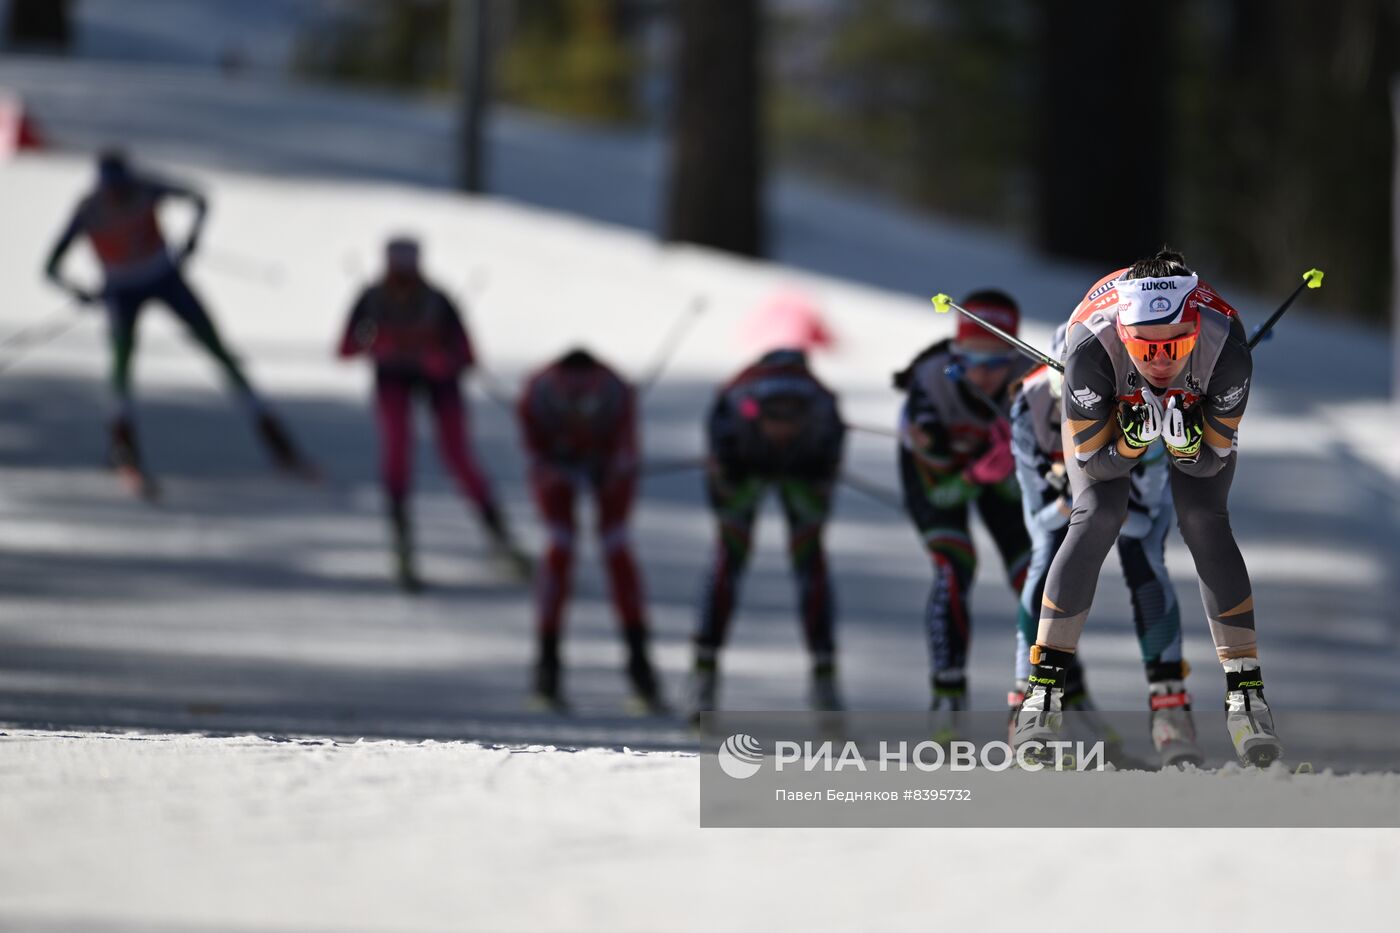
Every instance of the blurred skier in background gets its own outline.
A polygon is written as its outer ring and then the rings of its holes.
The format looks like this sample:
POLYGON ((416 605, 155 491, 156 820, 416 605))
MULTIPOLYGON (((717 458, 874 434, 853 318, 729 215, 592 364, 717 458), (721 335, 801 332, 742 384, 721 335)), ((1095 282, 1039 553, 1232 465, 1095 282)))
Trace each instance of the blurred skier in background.
MULTIPOLYGON (((1185 683, 1187 665, 1183 659, 1179 605, 1165 565, 1165 540, 1175 519, 1165 449, 1158 443, 1131 470, 1126 518, 1117 537, 1116 546, 1131 598, 1135 630, 1148 682, 1152 740, 1163 766, 1202 763, 1185 683)), ((1040 366, 1027 375, 1015 392, 1011 412, 1012 440, 1025 523, 1032 542, 1030 563, 1021 598, 1016 640, 1015 683, 1008 697, 1013 722, 1023 700, 1031 668, 1029 650, 1035 639, 1044 588, 1053 557, 1066 538, 1074 504, 1065 466, 1062 436, 1062 374, 1048 366, 1040 366)), ((1094 708, 1077 654, 1067 664, 1062 708, 1090 713, 1094 708)), ((1061 325, 1054 334, 1050 356, 1062 361, 1067 325, 1061 325)))
POLYGON ((797 582, 803 632, 811 660, 810 704, 815 710, 829 711, 843 708, 836 680, 833 595, 823 540, 842 461, 845 431, 835 395, 812 375, 802 350, 780 349, 767 353, 719 390, 708 417, 707 494, 718 527, 715 553, 703 592, 688 711, 692 718, 717 708, 720 654, 734 610, 739 585, 749 559, 753 529, 762 498, 771 487, 778 493, 787 522, 789 556, 797 582))
POLYGON ((538 650, 533 689, 538 702, 554 710, 568 709, 562 692, 559 644, 563 627, 563 611, 570 594, 576 528, 575 503, 581 490, 591 490, 596 504, 597 527, 615 610, 628 651, 626 671, 636 705, 647 713, 667 712, 649 655, 649 635, 641 576, 629 540, 627 525, 636 494, 639 463, 636 390, 613 370, 582 349, 574 349, 532 375, 518 403, 518 414, 529 462, 529 479, 536 505, 547 531, 548 545, 536 578, 538 650))
MULTIPOLYGON (((996 337, 962 317, 954 338, 933 343, 893 378, 895 387, 908 393, 900 414, 899 468, 906 510, 932 560, 935 575, 924 613, 931 668, 931 709, 938 712, 938 728, 941 735, 957 734, 967 702, 966 662, 972 626, 969 599, 977 558, 969 533, 970 512, 975 508, 996 544, 1012 588, 1019 598, 1031 549, 1021 512, 1021 494, 1015 478, 1008 411, 1008 388, 1030 368, 1027 362, 996 337)), ((961 304, 974 314, 1015 336, 1019 323, 1019 308, 1011 297, 993 289, 971 293, 961 304)))
POLYGON ((110 455, 113 465, 133 490, 153 496, 156 488, 140 457, 132 399, 131 375, 140 309, 150 300, 162 301, 178 316, 194 339, 221 365, 229 382, 256 425, 260 437, 278 468, 311 479, 316 471, 300 453, 283 426, 254 389, 236 359, 222 341, 214 323, 182 274, 183 265, 196 252, 207 211, 207 200, 200 192, 135 171, 123 153, 110 149, 99 155, 97 188, 83 197, 50 253, 45 266, 46 277, 83 304, 103 301, 107 310, 111 355, 111 384, 117 406, 110 426, 110 455), (96 292, 65 279, 61 265, 70 246, 82 235, 89 240, 103 271, 103 285, 96 292), (196 215, 185 245, 173 251, 168 247, 157 213, 162 202, 171 198, 191 201, 196 215))
POLYGON ((444 293, 425 280, 420 271, 418 242, 402 236, 388 241, 382 279, 364 289, 353 305, 338 351, 343 359, 366 354, 375 366, 375 408, 381 443, 381 477, 387 499, 398 583, 408 593, 422 588, 416 569, 408 502, 413 441, 413 397, 422 394, 431 408, 442 462, 463 495, 473 504, 498 556, 520 575, 529 574, 529 561, 515 545, 486 478, 473 456, 467 428, 467 409, 459 385, 460 376, 475 363, 474 351, 457 309, 444 293))

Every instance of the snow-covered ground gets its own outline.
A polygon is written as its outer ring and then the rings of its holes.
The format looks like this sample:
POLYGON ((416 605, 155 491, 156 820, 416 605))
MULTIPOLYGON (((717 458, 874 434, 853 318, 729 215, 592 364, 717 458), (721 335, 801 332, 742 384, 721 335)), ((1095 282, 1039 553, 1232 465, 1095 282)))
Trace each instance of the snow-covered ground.
MULTIPOLYGON (((150 735, 105 736, 17 731, 0 737, 0 825, 7 843, 0 855, 0 927, 29 930, 540 930, 1003 929, 1034 923, 1037 929, 1205 930, 1231 928, 1316 931, 1344 917, 1364 929, 1394 914, 1399 830, 1054 830, 698 830, 697 759, 676 753, 566 752, 538 746, 507 749, 460 743, 342 742, 150 735)), ((1189 776, 1121 776, 1143 783, 1144 795, 1173 793, 1189 776)))
MULTIPOLYGON (((145 442, 168 493, 158 509, 128 500, 102 468, 104 335, 95 315, 0 374, 0 724, 0 837, 23 842, 0 849, 0 922, 37 929, 266 926, 298 929, 593 928, 988 925, 989 904, 1019 881, 1028 844, 1066 852, 1067 877, 1055 880, 1055 919, 1102 915, 1170 929, 1239 917, 1292 929, 1329 922, 1332 906, 1393 913, 1398 834, 1325 832, 1175 833, 852 832, 698 831, 696 759, 666 752, 696 746, 677 723, 622 716, 620 653, 592 549, 584 551, 565 653, 578 714, 569 721, 524 710, 531 616, 527 591, 493 576, 477 533, 422 445, 418 512, 431 590, 412 600, 389 588, 365 371, 329 356, 348 301, 392 231, 422 235, 433 276, 459 293, 474 281, 470 320, 485 356, 504 382, 577 341, 636 373, 697 293, 711 302, 668 377, 646 397, 644 449, 656 461, 699 453, 699 419, 714 383, 743 360, 737 338, 744 315, 779 285, 798 282, 822 301, 842 346, 816 363, 855 422, 889 427, 897 404, 887 374, 949 328, 912 289, 957 291, 994 281, 1026 297, 1036 343, 1093 279, 1093 271, 1036 261, 1013 243, 791 186, 779 193, 779 256, 885 287, 657 244, 642 232, 499 201, 321 173, 274 144, 324 133, 314 154, 390 153, 415 130, 373 140, 360 109, 326 127, 285 124, 256 165, 211 165, 227 111, 198 109, 244 93, 243 131, 263 119, 265 102, 243 86, 198 96, 201 78, 153 83, 143 70, 82 74, 5 61, 0 83, 25 75, 67 105, 67 124, 85 145, 101 137, 101 117, 148 113, 160 139, 175 112, 210 135, 157 151, 171 170, 208 188, 214 213, 192 277, 251 371, 331 477, 316 489, 272 479, 239 416, 162 310, 148 312, 137 371, 145 442), (494 749, 469 742, 647 749, 657 754, 494 749), (283 738, 116 736, 68 730, 97 727, 283 738), (1325 878, 1328 899, 1287 899, 1325 878)), ((1271 700, 1280 708, 1397 709, 1397 463, 1374 425, 1389 416, 1389 349, 1383 336, 1298 313, 1261 352, 1231 511, 1253 577, 1271 700)), ((921 613, 929 567, 903 517, 846 489, 829 536, 841 607, 841 678, 853 707, 916 710, 926 698, 921 613)), ((695 474, 649 477, 636 520, 663 672, 678 691, 710 532, 695 474)), ((38 279, 43 253, 91 172, 78 156, 38 155, 0 166, 1 338, 62 305, 38 279)), ((726 663, 725 703, 750 710, 800 708, 805 671, 777 521, 767 516, 726 663)), ((550 167, 544 186, 603 200, 630 164, 557 127, 507 123, 512 168, 550 167)), ((1117 567, 1109 561, 1085 647, 1092 684, 1103 706, 1140 708, 1142 680, 1117 567)), ((997 709, 1010 672, 1013 600, 990 565, 978 581, 972 683, 975 706, 997 709)), ((537 545, 514 429, 503 411, 478 398, 472 430, 526 542, 537 545)), ((1175 537, 1170 547, 1199 702, 1214 705, 1220 689, 1187 555, 1175 537)), ((850 472, 894 489, 890 441, 857 433, 850 448, 850 472)), ((1271 302, 1230 293, 1257 320, 1271 302)), ((1046 911, 1035 895, 1019 900, 1042 927, 1046 911)))

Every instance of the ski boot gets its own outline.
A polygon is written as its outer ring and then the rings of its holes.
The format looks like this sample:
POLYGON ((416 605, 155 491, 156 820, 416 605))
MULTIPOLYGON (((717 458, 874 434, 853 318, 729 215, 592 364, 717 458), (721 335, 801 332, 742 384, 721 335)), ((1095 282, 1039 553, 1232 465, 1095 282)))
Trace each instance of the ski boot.
POLYGON ((670 710, 661 693, 659 682, 648 652, 648 631, 643 623, 626 626, 625 632, 628 654, 626 673, 632 691, 631 704, 640 714, 656 716, 668 715, 670 710))
POLYGON ((1271 712, 1262 693, 1263 683, 1261 672, 1256 658, 1238 658, 1223 661, 1227 684, 1225 702, 1227 727, 1238 757, 1242 764, 1265 768, 1282 757, 1282 745, 1275 731, 1271 712))
POLYGON ((404 593, 415 594, 421 592, 423 585, 415 570, 415 565, 411 527, 406 501, 396 501, 391 503, 389 513, 391 528, 395 578, 398 586, 404 593))
POLYGON ((541 635, 539 646, 539 652, 533 674, 532 705, 540 710, 559 714, 566 714, 571 711, 562 691, 562 674, 559 654, 558 635, 541 635))
POLYGON ((1034 666, 1028 681, 1028 687, 1016 719, 1012 742, 1020 756, 1022 747, 1037 746, 1025 749, 1024 759, 1044 765, 1055 763, 1055 751, 1044 744, 1059 739, 1063 718, 1063 699, 1067 668, 1075 661, 1072 653, 1035 645, 1030 649, 1030 659, 1034 666))
POLYGON ((155 501, 159 496, 159 491, 154 480, 143 468, 133 425, 127 418, 118 418, 111 424, 108 459, 123 485, 129 492, 149 501, 155 501))
POLYGON ((303 457, 280 421, 270 414, 266 413, 259 416, 257 423, 258 433, 265 447, 278 469, 290 475, 312 482, 319 481, 319 471, 303 457))
POLYGON ((837 683, 834 661, 830 657, 814 658, 809 690, 809 705, 814 712, 839 712, 845 709, 837 683))
POLYGON ((946 744, 960 737, 964 732, 967 688, 965 674, 961 669, 937 671, 931 679, 932 697, 929 709, 933 714, 933 742, 941 744, 946 744))
POLYGON ((687 693, 686 712, 687 718, 691 725, 698 727, 701 714, 715 711, 717 707, 719 678, 716 649, 697 645, 694 663, 687 693))
POLYGON ((1151 737, 1163 768, 1180 768, 1188 765, 1199 767, 1204 763, 1204 756, 1198 745, 1195 724, 1191 713, 1190 696, 1186 691, 1184 681, 1190 666, 1184 661, 1152 663, 1148 668, 1149 686, 1149 705, 1151 712, 1151 737))

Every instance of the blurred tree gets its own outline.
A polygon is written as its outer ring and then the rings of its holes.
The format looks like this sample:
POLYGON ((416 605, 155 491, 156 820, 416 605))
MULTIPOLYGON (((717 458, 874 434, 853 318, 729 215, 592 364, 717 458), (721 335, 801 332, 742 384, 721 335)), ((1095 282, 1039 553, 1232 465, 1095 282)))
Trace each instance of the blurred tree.
POLYGON ((71 0, 10 0, 6 22, 6 36, 11 47, 23 47, 30 46, 67 48, 72 40, 71 0))
POLYGON ((448 0, 396 0, 384 2, 338 5, 328 20, 299 38, 295 58, 297 71, 349 82, 399 87, 449 89, 456 73, 451 58, 451 10, 448 0))
POLYGON ((760 0, 677 0, 678 36, 676 106, 671 144, 671 166, 667 228, 667 239, 693 242, 752 256, 762 255, 765 243, 763 200, 764 161, 762 139, 762 53, 760 0))
POLYGON ((530 107, 567 115, 612 122, 633 119, 637 111, 634 90, 640 65, 630 34, 635 21, 631 4, 623 0, 518 0, 515 9, 515 21, 501 61, 501 89, 503 98, 530 107))
POLYGON ((1391 206, 1387 197, 1394 168, 1394 135, 1389 86, 1400 65, 1400 4, 1393 0, 1339 0, 1325 5, 1299 0, 1227 0, 1197 3, 1192 32, 1201 38, 1192 47, 1180 98, 1191 130, 1182 140, 1183 196, 1175 224, 1189 239, 1207 246, 1236 279, 1280 293, 1292 288, 1302 270, 1316 265, 1329 271, 1323 300, 1383 320, 1391 283, 1391 206))
POLYGON ((1176 19, 1165 0, 1078 0, 1072 3, 1037 0, 1040 39, 1037 126, 1034 147, 1038 246, 1052 255, 1122 264, 1158 249, 1167 238, 1168 160, 1182 128, 1171 105, 1170 82, 1176 67, 1176 19))

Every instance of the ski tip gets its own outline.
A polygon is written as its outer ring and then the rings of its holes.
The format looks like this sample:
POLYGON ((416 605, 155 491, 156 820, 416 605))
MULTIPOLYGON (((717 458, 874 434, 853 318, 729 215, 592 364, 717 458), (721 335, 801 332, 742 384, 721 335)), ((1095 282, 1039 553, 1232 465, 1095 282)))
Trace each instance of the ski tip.
POLYGON ((940 293, 933 296, 931 300, 937 313, 946 313, 950 310, 951 302, 950 296, 944 293, 940 293))
POLYGON ((1324 274, 1323 270, 1317 268, 1313 268, 1304 273, 1303 278, 1309 289, 1316 289, 1322 286, 1324 274))
POLYGON ((1305 761, 1300 763, 1293 769, 1293 774, 1314 774, 1314 768, 1310 761, 1305 761))

